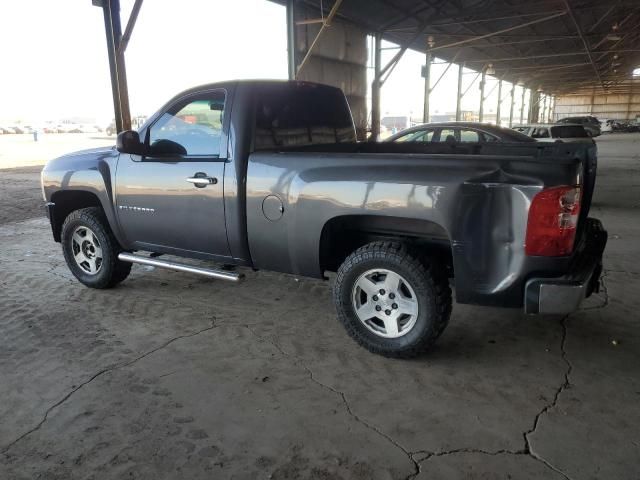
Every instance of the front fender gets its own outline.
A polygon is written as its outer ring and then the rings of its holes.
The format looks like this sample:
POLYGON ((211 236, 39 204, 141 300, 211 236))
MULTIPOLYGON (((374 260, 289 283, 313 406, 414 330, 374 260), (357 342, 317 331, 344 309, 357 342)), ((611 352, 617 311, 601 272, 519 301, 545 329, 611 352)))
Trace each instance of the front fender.
MULTIPOLYGON (((125 238, 120 228, 115 210, 115 194, 114 183, 119 154, 114 148, 101 148, 82 151, 60 157, 49 161, 45 166, 42 172, 42 188, 45 202, 59 203, 64 192, 85 192, 96 197, 103 210, 111 228, 116 238, 121 245, 125 245, 125 238)), ((87 205, 78 204, 69 206, 64 210, 83 208, 87 205)))

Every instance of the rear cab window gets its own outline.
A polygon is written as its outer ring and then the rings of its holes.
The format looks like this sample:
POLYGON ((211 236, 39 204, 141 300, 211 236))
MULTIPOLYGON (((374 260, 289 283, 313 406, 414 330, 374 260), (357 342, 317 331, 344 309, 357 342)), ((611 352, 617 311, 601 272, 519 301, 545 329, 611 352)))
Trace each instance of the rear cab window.
POLYGON ((297 83, 267 85, 256 92, 256 106, 255 117, 254 150, 267 150, 290 146, 302 146, 351 142, 356 142, 355 130, 349 107, 343 94, 338 88, 299 82, 297 83))

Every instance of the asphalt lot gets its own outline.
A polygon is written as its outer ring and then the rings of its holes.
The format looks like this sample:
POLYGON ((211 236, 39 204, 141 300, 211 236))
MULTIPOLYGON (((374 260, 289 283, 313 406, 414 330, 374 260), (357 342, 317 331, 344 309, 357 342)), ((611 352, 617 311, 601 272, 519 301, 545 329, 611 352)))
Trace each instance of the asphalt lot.
POLYGON ((432 353, 413 361, 390 360, 370 354, 351 341, 336 320, 327 283, 266 272, 244 271, 248 279, 238 286, 183 274, 136 266, 128 280, 109 292, 86 289, 72 278, 40 212, 39 167, 0 171, 0 479, 174 479, 178 478, 291 479, 462 479, 640 479, 640 259, 640 133, 599 137, 599 175, 591 215, 600 218, 610 233, 605 262, 605 289, 585 302, 581 310, 567 317, 526 317, 518 311, 455 305, 450 326, 432 353))

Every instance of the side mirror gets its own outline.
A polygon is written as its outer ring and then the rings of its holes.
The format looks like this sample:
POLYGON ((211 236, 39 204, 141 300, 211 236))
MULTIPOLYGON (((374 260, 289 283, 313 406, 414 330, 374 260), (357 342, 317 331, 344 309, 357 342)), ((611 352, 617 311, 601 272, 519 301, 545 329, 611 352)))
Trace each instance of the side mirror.
POLYGON ((140 141, 139 135, 137 131, 128 130, 122 132, 118 134, 116 141, 116 146, 117 150, 121 153, 125 153, 139 155, 144 155, 144 145, 140 141))

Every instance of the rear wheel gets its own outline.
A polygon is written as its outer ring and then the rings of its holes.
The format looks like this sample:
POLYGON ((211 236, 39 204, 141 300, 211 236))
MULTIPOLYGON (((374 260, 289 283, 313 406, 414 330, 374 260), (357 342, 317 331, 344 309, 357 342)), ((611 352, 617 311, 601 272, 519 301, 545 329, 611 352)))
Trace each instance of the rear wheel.
POLYGON ((118 260, 118 254, 122 251, 110 228, 102 210, 96 207, 92 207, 74 211, 66 218, 62 228, 61 242, 66 263, 71 271, 78 280, 85 285, 92 288, 109 288, 124 280, 129 275, 131 268, 131 263, 118 260))
POLYGON ((412 357, 428 349, 442 333, 447 326, 451 311, 451 292, 446 274, 431 260, 421 260, 406 249, 402 244, 393 242, 374 242, 358 249, 349 256, 339 268, 334 289, 334 297, 339 317, 347 331, 358 343, 372 352, 391 357, 407 358, 412 357))

